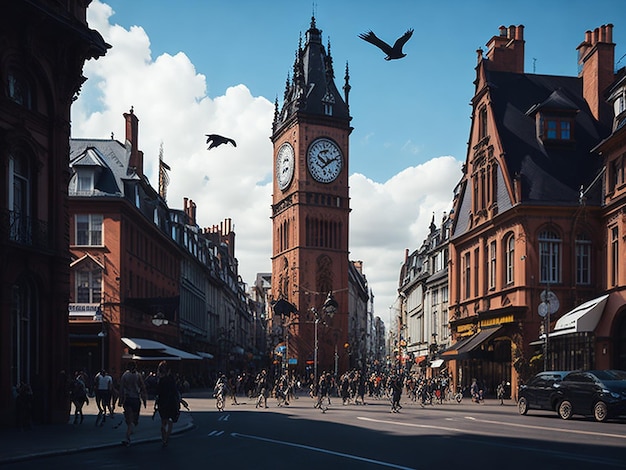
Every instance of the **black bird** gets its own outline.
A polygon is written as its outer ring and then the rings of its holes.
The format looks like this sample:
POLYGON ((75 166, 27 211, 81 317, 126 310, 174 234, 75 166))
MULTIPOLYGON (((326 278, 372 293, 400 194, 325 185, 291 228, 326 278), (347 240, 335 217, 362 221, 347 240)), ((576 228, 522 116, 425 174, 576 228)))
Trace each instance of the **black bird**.
POLYGON ((236 143, 233 139, 216 134, 207 134, 207 139, 206 144, 210 143, 208 150, 210 150, 220 145, 229 143, 236 147, 236 143))
POLYGON ((407 55, 402 50, 405 43, 409 40, 413 33, 414 29, 409 29, 399 38, 395 42, 393 47, 388 44, 379 38, 371 31, 359 35, 360 38, 378 47, 386 54, 385 60, 399 59, 404 57, 407 55))

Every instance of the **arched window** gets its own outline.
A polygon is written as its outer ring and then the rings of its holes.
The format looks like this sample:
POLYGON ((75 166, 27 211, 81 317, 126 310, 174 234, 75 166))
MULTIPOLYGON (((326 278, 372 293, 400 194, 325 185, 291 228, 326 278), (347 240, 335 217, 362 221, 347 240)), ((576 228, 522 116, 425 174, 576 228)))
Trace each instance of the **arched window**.
POLYGON ((581 285, 589 285, 591 282, 591 239, 584 233, 578 233, 575 240, 576 262, 576 284, 581 285))
POLYGON ((510 285, 514 283, 514 275, 515 253, 515 238, 513 234, 509 234, 505 239, 505 284, 510 285))
POLYGON ((562 241, 556 233, 549 230, 544 230, 539 235, 540 276, 540 282, 545 283, 553 284, 561 282, 561 247, 562 241))

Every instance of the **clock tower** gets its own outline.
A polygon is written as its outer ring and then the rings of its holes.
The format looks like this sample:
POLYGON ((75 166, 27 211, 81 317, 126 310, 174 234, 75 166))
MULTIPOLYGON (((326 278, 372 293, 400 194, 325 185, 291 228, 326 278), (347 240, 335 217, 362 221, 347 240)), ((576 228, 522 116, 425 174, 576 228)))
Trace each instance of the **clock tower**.
POLYGON ((316 365, 316 370, 342 373, 349 365, 345 348, 348 336, 348 267, 349 201, 348 178, 350 122, 348 99, 350 88, 347 64, 342 96, 335 85, 332 57, 322 44, 322 37, 313 17, 303 45, 301 39, 297 50, 292 75, 287 80, 282 108, 276 105, 272 136, 274 163, 272 210, 273 244, 272 265, 272 296, 274 301, 284 299, 295 307, 297 313, 273 312, 272 327, 283 334, 283 358, 287 356, 290 370, 312 374, 316 365), (327 308, 330 297, 336 301, 331 309, 327 308))

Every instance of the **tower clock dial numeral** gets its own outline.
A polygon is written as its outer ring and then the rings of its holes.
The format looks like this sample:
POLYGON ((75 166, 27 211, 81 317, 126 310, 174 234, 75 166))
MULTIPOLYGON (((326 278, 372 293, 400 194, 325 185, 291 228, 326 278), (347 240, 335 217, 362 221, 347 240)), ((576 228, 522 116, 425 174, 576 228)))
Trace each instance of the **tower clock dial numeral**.
POLYGON ((289 186, 293 178, 295 164, 294 151, 292 147, 289 143, 284 143, 278 150, 276 158, 276 177, 279 188, 283 191, 289 186))
POLYGON ((325 138, 318 138, 310 146, 307 155, 307 166, 312 177, 317 181, 323 183, 329 183, 335 180, 339 175, 343 166, 343 157, 340 149, 332 140, 325 138))

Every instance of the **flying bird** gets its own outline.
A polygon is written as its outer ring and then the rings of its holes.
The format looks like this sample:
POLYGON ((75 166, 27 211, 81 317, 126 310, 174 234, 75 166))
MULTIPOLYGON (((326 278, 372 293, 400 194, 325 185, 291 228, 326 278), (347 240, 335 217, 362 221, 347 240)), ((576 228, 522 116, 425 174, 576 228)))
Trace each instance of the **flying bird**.
POLYGON ((378 47, 386 54, 385 60, 399 59, 405 57, 406 55, 402 50, 403 47, 413 34, 414 29, 409 29, 399 38, 394 43, 393 47, 388 44, 379 38, 371 31, 365 33, 359 34, 360 38, 378 47))
POLYGON ((207 134, 207 139, 206 143, 209 144, 208 151, 220 145, 229 143, 236 147, 236 143, 233 139, 216 134, 207 134))

